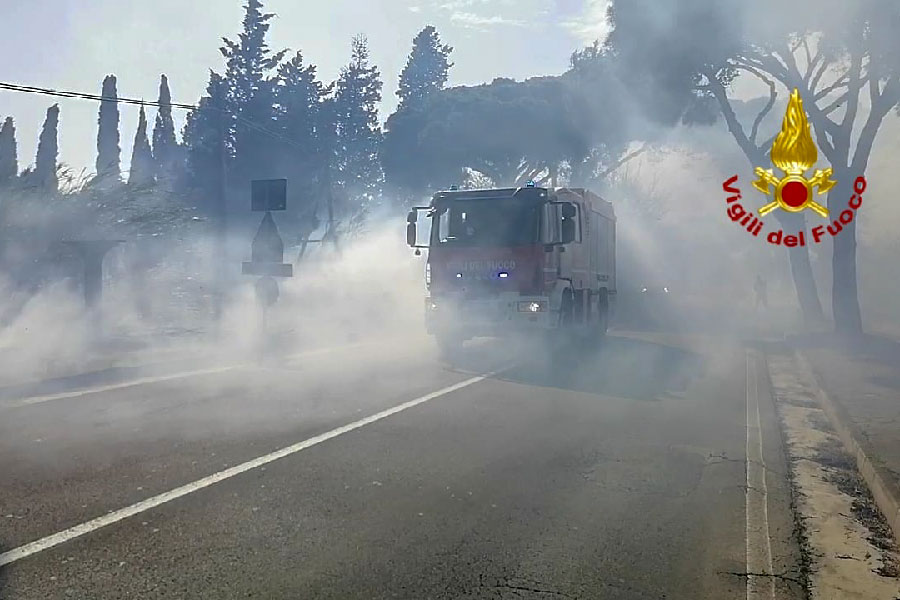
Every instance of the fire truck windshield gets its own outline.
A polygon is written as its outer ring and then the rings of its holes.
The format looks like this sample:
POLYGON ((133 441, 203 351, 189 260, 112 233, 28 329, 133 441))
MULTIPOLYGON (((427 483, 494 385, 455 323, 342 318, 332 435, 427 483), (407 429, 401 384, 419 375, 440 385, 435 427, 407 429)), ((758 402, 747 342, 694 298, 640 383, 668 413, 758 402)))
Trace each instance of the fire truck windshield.
POLYGON ((539 205, 508 199, 493 200, 481 199, 472 201, 458 200, 438 206, 433 218, 431 246, 445 245, 509 247, 535 244, 539 239, 539 205))

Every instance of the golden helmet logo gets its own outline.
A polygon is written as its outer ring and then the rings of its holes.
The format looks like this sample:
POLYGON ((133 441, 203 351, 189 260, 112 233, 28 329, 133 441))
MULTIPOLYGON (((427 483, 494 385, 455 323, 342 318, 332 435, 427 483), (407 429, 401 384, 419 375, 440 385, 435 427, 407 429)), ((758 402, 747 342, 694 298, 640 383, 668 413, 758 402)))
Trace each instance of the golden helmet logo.
POLYGON ((778 207, 790 212, 799 212, 809 207, 824 218, 828 218, 828 210, 813 199, 813 191, 817 189, 820 195, 831 189, 837 182, 831 179, 832 169, 816 170, 812 178, 808 179, 803 175, 818 161, 818 151, 810 133, 810 128, 799 92, 796 88, 791 95, 780 132, 774 141, 771 151, 771 162, 786 174, 781 180, 774 175, 773 170, 756 167, 755 172, 759 179, 753 182, 753 186, 768 197, 772 192, 769 187, 774 187, 774 200, 759 209, 759 216, 764 217, 778 207))
MULTIPOLYGON (((765 234, 762 218, 778 208, 791 213, 799 213, 809 208, 825 219, 829 219, 829 209, 814 200, 814 193, 825 194, 838 183, 832 178, 833 168, 817 169, 809 180, 805 175, 818 161, 818 151, 810 132, 810 126, 797 88, 790 97, 781 130, 775 139, 771 151, 771 160, 774 166, 784 172, 784 177, 778 178, 772 169, 767 169, 757 166, 754 172, 758 178, 752 186, 773 200, 758 209, 758 216, 743 206, 741 190, 736 186, 738 175, 734 175, 723 183, 723 190, 727 195, 727 214, 730 219, 744 228, 754 237, 764 237, 770 244, 789 247, 807 246, 805 226, 795 233, 774 229, 765 234)), ((865 177, 860 174, 853 182, 853 192, 845 209, 841 210, 830 223, 813 226, 810 230, 810 243, 820 243, 828 234, 833 237, 837 235, 854 220, 857 210, 861 207, 867 184, 865 177)))

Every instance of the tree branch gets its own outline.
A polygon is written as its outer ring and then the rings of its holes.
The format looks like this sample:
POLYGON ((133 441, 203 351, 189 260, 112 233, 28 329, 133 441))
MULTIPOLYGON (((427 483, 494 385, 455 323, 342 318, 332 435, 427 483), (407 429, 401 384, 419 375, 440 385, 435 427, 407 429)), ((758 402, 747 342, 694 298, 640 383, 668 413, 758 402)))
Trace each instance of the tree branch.
POLYGON ((843 121, 840 125, 840 137, 839 142, 841 146, 841 153, 849 157, 849 151, 850 139, 854 123, 858 112, 861 88, 863 84, 862 79, 862 54, 858 52, 852 52, 851 57, 851 65, 848 71, 848 95, 847 108, 845 112, 843 121))
POLYGON ((824 98, 838 88, 845 88, 849 87, 849 79, 846 73, 838 78, 830 85, 814 93, 813 100, 817 102, 824 98))
POLYGON ((821 109, 820 109, 823 115, 828 115, 842 105, 847 99, 849 92, 846 92, 832 102, 832 103, 821 109))
MULTIPOLYGON (((807 63, 807 77, 809 77, 812 72, 814 63, 814 59, 811 55, 811 51, 808 42, 807 36, 805 34, 802 38, 802 45, 804 49, 807 63)), ((818 52, 816 58, 819 56, 818 52)))
POLYGON ((707 78, 713 94, 717 101, 724 116, 729 131, 735 139, 749 161, 754 165, 763 164, 764 153, 748 138, 731 105, 724 87, 715 77, 711 70, 707 68, 703 73, 707 78))
POLYGON ((769 86, 770 92, 769 100, 762 110, 757 115, 753 123, 749 139, 755 146, 760 124, 765 117, 772 109, 776 101, 777 95, 775 83, 770 79, 760 76, 761 79, 769 86))
MULTIPOLYGON (((876 135, 884 118, 890 110, 900 102, 900 78, 895 74, 887 82, 884 89, 872 107, 866 122, 861 131, 853 157, 851 168, 853 172, 861 174, 865 171, 876 135)), ((877 79, 873 79, 873 81, 877 83, 877 79)))
POLYGON ((787 70, 785 66, 775 55, 770 53, 766 54, 757 49, 743 54, 735 59, 736 64, 743 62, 760 70, 768 73, 776 79, 783 81, 787 76, 787 70))
POLYGON ((830 65, 829 61, 824 59, 824 55, 820 51, 817 57, 820 55, 823 56, 823 60, 808 83, 808 88, 811 90, 815 90, 824 74, 826 73, 830 65))
POLYGON ((637 149, 627 154, 617 161, 612 165, 597 175, 596 180, 602 180, 622 166, 647 150, 649 146, 649 143, 644 143, 637 149))
MULTIPOLYGON (((829 136, 834 140, 841 133, 838 125, 823 114, 815 102, 811 102, 805 106, 811 117, 818 144, 832 164, 840 164, 840 160, 836 160, 834 143, 825 136, 829 136)), ((782 81, 789 89, 793 87, 799 89, 804 96, 810 97, 811 93, 800 74, 795 61, 789 55, 788 69, 782 81)))

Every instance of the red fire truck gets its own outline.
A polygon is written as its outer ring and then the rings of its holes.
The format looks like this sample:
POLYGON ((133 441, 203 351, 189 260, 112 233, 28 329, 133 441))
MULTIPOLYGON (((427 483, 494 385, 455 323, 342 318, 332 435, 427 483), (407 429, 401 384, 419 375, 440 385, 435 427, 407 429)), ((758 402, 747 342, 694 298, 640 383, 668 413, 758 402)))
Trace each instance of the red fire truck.
POLYGON ((456 349, 468 338, 526 333, 557 334, 564 340, 593 342, 606 333, 616 294, 615 248, 616 220, 612 205, 588 190, 577 188, 540 188, 530 183, 521 188, 440 191, 433 196, 430 206, 412 208, 407 217, 407 243, 413 248, 427 248, 425 317, 427 329, 445 351, 456 349), (427 244, 418 242, 418 224, 423 214, 431 223, 427 244))

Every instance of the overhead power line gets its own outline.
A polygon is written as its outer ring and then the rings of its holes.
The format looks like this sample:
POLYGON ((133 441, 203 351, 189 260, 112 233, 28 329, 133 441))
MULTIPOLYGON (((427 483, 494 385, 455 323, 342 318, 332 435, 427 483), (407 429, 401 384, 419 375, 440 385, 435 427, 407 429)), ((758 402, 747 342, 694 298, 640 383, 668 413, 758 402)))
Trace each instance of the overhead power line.
MULTIPOLYGON (((108 97, 91 93, 23 85, 4 82, 0 82, 0 90, 5 90, 24 93, 38 94, 57 97, 81 99, 102 102, 111 102, 143 106, 160 107, 161 103, 140 99, 121 97, 108 97)), ((225 108, 211 105, 201 107, 201 106, 186 103, 170 102, 169 105, 173 108, 188 110, 212 110, 229 113, 238 121, 249 128, 269 136, 299 150, 305 150, 300 144, 225 108)))

